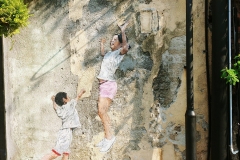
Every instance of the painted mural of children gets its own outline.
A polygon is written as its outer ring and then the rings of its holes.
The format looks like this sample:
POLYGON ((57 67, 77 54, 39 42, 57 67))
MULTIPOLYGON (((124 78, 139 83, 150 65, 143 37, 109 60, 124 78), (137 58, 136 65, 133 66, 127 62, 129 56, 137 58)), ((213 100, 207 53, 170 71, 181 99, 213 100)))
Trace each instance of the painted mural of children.
POLYGON ((74 129, 80 127, 80 123, 78 113, 75 107, 77 103, 77 102, 85 92, 85 91, 86 90, 82 89, 75 99, 70 99, 65 92, 60 92, 55 95, 57 96, 52 96, 53 106, 54 110, 55 110, 57 115, 62 121, 62 127, 58 132, 58 136, 56 144, 51 153, 46 155, 41 159, 43 160, 51 160, 56 158, 59 156, 63 155, 61 160, 67 160, 69 157, 71 141, 72 141, 72 133, 74 129))
POLYGON ((96 146, 101 148, 100 151, 103 152, 107 152, 111 147, 115 141, 115 137, 112 132, 111 130, 110 123, 110 119, 107 113, 112 101, 112 100, 116 94, 117 90, 117 84, 114 78, 114 76, 115 72, 123 58, 130 48, 130 47, 127 42, 127 38, 125 34, 125 30, 128 24, 128 22, 127 22, 122 25, 118 25, 120 29, 122 34, 114 35, 110 43, 110 45, 111 51, 110 51, 105 54, 104 47, 105 39, 100 40, 101 50, 101 55, 104 56, 101 66, 100 74, 96 77, 99 79, 99 89, 98 110, 98 114, 103 124, 105 136, 96 146))

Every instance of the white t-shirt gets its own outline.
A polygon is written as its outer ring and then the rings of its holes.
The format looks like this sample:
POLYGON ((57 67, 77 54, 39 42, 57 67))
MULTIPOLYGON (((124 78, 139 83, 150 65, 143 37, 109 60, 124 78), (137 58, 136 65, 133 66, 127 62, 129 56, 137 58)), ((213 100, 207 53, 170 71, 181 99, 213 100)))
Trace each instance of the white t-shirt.
POLYGON ((114 75, 116 70, 119 66, 119 65, 122 60, 124 56, 120 54, 121 48, 117 49, 119 50, 111 51, 107 52, 104 57, 101 65, 101 69, 99 75, 98 74, 97 78, 100 79, 111 81, 115 81, 114 75))
POLYGON ((57 107, 56 112, 58 116, 58 117, 62 119, 62 128, 76 128, 81 126, 79 119, 78 113, 75 107, 77 103, 78 102, 74 99, 71 100, 71 101, 64 105, 60 106, 57 107))

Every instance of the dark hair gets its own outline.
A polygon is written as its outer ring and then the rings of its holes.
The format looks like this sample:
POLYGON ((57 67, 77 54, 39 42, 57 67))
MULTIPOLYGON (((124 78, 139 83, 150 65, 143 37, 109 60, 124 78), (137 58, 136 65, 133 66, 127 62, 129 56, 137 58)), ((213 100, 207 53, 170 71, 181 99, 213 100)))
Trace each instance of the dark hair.
MULTIPOLYGON (((116 34, 118 37, 119 42, 122 43, 122 34, 120 33, 121 34, 116 34)), ((128 42, 128 37, 126 35, 126 39, 128 42)), ((131 49, 131 46, 129 45, 128 49, 131 49)))
POLYGON ((64 105, 64 103, 63 98, 67 99, 67 93, 63 92, 60 92, 56 94, 55 99, 56 104, 60 106, 64 105))

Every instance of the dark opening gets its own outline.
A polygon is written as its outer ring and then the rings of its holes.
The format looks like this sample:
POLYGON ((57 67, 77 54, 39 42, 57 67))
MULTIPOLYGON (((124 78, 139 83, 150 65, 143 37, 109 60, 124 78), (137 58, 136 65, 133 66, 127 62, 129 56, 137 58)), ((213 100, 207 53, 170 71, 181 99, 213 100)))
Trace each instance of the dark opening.
POLYGON ((5 120, 5 111, 4 94, 4 80, 3 61, 3 41, 1 36, 0 38, 0 70, 0 160, 6 160, 6 137, 5 120))

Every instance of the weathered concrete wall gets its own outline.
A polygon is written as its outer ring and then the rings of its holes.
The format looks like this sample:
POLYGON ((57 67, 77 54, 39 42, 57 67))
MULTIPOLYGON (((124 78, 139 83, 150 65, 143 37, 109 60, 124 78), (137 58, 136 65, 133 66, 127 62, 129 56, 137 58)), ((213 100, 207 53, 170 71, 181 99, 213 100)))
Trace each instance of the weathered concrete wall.
MULTIPOLYGON (((17 160, 38 160, 54 146, 58 129, 62 126, 52 107, 50 97, 60 91, 65 91, 72 97, 76 96, 78 90, 85 88, 87 92, 82 100, 78 103, 77 107, 82 125, 82 128, 75 131, 71 149, 72 153, 70 158, 74 160, 114 160, 118 159, 127 160, 166 160, 185 159, 185 127, 186 93, 185 48, 185 1, 181 0, 141 0, 135 1, 127 0, 123 1, 117 0, 37 0, 29 0, 29 5, 32 15, 29 26, 21 30, 21 34, 12 37, 14 44, 12 45, 11 39, 4 39, 4 52, 6 111, 8 159, 17 160), (104 37, 109 41, 114 33, 119 32, 117 25, 126 19, 130 19, 130 24, 127 33, 132 48, 124 59, 116 73, 118 85, 118 91, 109 112, 113 128, 117 138, 116 142, 109 153, 101 153, 94 146, 103 136, 103 128, 97 113, 98 85, 96 77, 98 73, 102 58, 100 54, 99 39, 104 37)), ((193 8, 194 22, 194 101, 197 117, 197 153, 198 159, 206 159, 208 130, 207 95, 204 43, 204 3, 199 0, 195 0, 193 8)))

